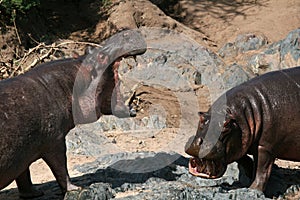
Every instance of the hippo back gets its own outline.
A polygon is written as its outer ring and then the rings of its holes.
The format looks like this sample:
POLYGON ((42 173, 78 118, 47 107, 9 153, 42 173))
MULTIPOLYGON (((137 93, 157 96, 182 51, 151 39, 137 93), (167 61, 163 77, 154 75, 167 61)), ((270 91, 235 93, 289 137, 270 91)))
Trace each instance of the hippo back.
POLYGON ((300 144, 296 143, 300 140, 300 73, 300 67, 294 67, 296 68, 287 69, 268 73, 264 75, 255 78, 230 90, 226 93, 227 97, 227 103, 228 107, 235 111, 236 117, 242 130, 248 130, 248 133, 243 133, 244 139, 249 145, 258 144, 268 148, 279 158, 300 161, 300 157, 298 152, 300 152, 300 144))

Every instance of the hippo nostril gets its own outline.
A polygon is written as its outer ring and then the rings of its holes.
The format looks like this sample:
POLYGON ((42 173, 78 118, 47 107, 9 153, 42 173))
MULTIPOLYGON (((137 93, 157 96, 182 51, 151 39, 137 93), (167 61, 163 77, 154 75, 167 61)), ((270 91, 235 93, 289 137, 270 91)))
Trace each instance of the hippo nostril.
POLYGON ((202 138, 198 138, 197 142, 199 146, 203 143, 203 139, 202 138))
POLYGON ((192 159, 191 162, 191 167, 193 167, 193 168, 197 167, 197 164, 195 159, 192 159))
POLYGON ((129 113, 130 117, 136 117, 137 116, 137 112, 135 108, 131 105, 128 106, 129 110, 129 113))
POLYGON ((131 108, 129 111, 130 117, 136 117, 137 113, 135 109, 131 108))

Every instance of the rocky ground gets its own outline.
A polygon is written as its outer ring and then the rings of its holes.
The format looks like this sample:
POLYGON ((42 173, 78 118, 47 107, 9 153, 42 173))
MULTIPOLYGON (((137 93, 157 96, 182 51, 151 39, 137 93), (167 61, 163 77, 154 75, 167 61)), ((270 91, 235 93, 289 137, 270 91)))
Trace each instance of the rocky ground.
MULTIPOLYGON (((16 36, 16 27, 6 27, 1 29, 2 34, 0 39, 1 53, 0 73, 2 79, 14 76, 28 70, 40 62, 82 54, 87 45, 97 46, 100 41, 122 28, 139 28, 146 39, 148 50, 144 55, 122 60, 119 72, 122 80, 121 89, 125 99, 132 98, 138 113, 137 118, 121 119, 110 116, 106 116, 91 124, 78 126, 70 132, 67 138, 69 170, 74 183, 85 188, 81 191, 67 193, 65 199, 107 199, 111 198, 128 199, 262 199, 270 198, 287 199, 299 199, 300 174, 299 163, 277 160, 274 166, 267 190, 265 194, 246 188, 250 181, 236 163, 231 164, 223 177, 216 180, 209 180, 193 177, 187 171, 188 156, 184 152, 184 146, 188 138, 195 133, 197 121, 197 111, 206 111, 209 106, 222 92, 251 78, 269 71, 300 65, 300 29, 299 2, 290 0, 269 1, 265 0, 228 2, 224 1, 157 1, 140 0, 138 1, 114 1, 110 4, 105 5, 92 1, 87 4, 79 1, 79 6, 67 1, 63 7, 58 8, 52 0, 40 10, 47 14, 34 21, 34 26, 26 27, 26 23, 21 21, 17 28, 21 33, 21 46, 16 36)), ((33 180, 46 194, 39 199, 64 199, 51 173, 40 159, 31 166, 33 180)), ((0 193, 0 199, 18 199, 17 189, 14 183, 0 193)))

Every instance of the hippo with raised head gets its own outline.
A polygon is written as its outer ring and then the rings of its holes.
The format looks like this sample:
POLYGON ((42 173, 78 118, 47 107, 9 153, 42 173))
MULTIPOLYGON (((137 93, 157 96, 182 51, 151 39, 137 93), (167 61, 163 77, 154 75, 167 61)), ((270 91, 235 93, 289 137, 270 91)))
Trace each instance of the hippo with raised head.
POLYGON ((207 113, 199 113, 200 118, 196 135, 187 142, 185 149, 186 153, 192 156, 189 163, 189 169, 190 173, 196 176, 207 178, 216 178, 221 177, 224 173, 228 164, 236 161, 253 169, 251 188, 264 191, 271 172, 272 166, 276 158, 294 161, 300 161, 300 67, 287 69, 271 72, 255 78, 229 90, 215 101, 207 113), (252 160, 247 154, 253 155, 254 163, 252 160))
POLYGON ((39 196, 44 193, 35 189, 31 181, 29 168, 30 164, 41 157, 51 169, 63 192, 80 188, 71 184, 67 169, 65 135, 76 125, 95 121, 103 114, 113 114, 123 117, 131 116, 127 105, 123 104, 118 88, 114 90, 118 80, 117 69, 121 57, 141 54, 146 51, 146 44, 140 32, 132 30, 127 30, 114 35, 105 41, 102 47, 94 49, 87 54, 76 58, 59 60, 39 65, 25 74, 9 79, 0 82, 0 189, 3 189, 15 179, 21 197, 28 198, 39 196))

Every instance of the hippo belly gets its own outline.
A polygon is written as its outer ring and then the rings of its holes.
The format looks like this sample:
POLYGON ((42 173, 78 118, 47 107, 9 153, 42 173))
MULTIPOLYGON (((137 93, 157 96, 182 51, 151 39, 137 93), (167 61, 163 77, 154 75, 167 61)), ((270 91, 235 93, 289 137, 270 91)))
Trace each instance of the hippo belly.
POLYGON ((276 156, 277 158, 287 160, 300 162, 300 136, 299 129, 297 130, 291 130, 291 132, 283 132, 284 136, 279 140, 278 139, 277 144, 275 144, 273 148, 276 153, 276 156))
MULTIPOLYGON (((41 125, 45 119, 42 113, 45 115, 49 112, 42 112, 41 107, 44 110, 48 108, 52 110, 54 115, 55 110, 49 106, 50 102, 54 107, 54 103, 47 100, 49 96, 44 94, 44 90, 41 90, 41 87, 35 87, 39 85, 33 81, 24 79, 25 80, 16 79, 16 80, 7 82, 5 81, 1 82, 0 87, 0 106, 1 110, 0 117, 0 139, 0 190, 21 175, 29 166, 34 161, 42 157, 42 152, 48 148, 51 148, 50 144, 55 144, 55 141, 48 136, 47 132, 40 130, 45 128, 41 125), (38 98, 32 98, 32 95, 36 97, 38 98), (14 92, 18 90, 18 94, 14 92)), ((54 122, 49 120, 47 126, 54 122)), ((61 112, 60 115, 64 115, 61 112)), ((59 115, 55 115, 59 118, 59 115)))
POLYGON ((278 154, 277 158, 287 160, 293 161, 300 162, 299 150, 300 148, 299 143, 297 145, 295 141, 297 140, 299 142, 299 138, 297 139, 298 138, 290 138, 290 140, 283 141, 281 145, 282 147, 280 148, 279 146, 278 154), (295 146, 290 146, 290 145, 294 145, 295 146), (296 139, 294 140, 292 139, 296 139), (285 145, 286 144, 288 145, 285 145))

